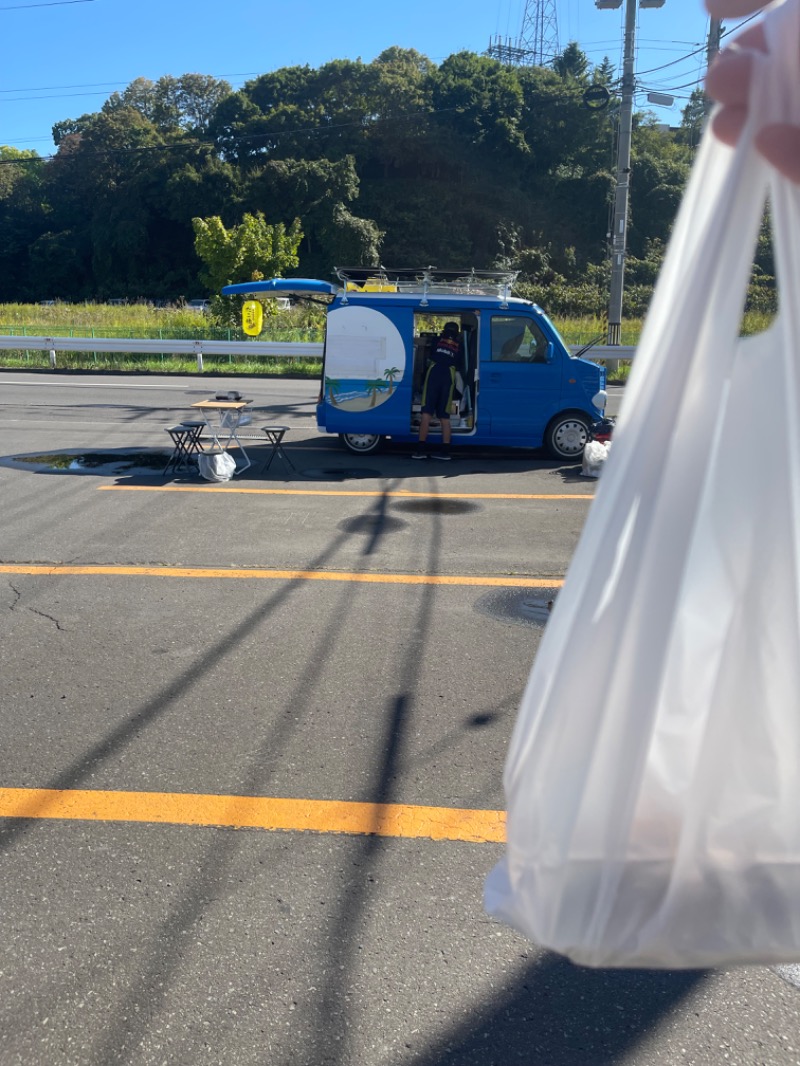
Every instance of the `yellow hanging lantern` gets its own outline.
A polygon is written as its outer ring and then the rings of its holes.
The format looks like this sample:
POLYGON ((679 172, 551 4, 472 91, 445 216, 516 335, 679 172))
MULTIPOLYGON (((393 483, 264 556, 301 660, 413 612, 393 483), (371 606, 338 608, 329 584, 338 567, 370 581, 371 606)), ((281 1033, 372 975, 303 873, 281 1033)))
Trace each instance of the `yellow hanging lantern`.
POLYGON ((249 336, 257 336, 262 332, 263 324, 263 306, 258 300, 247 300, 242 307, 242 327, 245 334, 249 336))

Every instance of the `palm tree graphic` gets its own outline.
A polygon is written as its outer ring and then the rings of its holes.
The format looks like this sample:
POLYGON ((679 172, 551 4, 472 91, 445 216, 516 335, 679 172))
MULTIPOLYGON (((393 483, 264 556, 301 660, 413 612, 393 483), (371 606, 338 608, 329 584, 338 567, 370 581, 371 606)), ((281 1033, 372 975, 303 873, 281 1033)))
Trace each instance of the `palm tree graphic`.
POLYGON ((394 380, 401 372, 400 368, 392 367, 384 371, 384 377, 388 380, 389 396, 392 396, 394 380))
POLYGON ((370 407, 375 407, 377 403, 377 395, 379 391, 383 391, 388 387, 386 382, 382 379, 367 380, 365 384, 370 393, 370 407))
POLYGON ((329 395, 329 399, 332 406, 337 406, 336 394, 338 393, 341 387, 341 381, 337 379, 331 379, 327 377, 325 379, 325 385, 329 395))

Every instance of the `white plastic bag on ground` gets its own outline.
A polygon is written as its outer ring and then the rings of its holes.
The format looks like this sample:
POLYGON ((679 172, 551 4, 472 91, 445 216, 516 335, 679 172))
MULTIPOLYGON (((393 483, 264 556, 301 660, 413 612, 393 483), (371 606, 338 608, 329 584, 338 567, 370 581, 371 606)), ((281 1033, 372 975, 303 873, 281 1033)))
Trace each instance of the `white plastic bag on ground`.
POLYGON ((608 456, 609 445, 601 441, 589 440, 584 448, 582 463, 582 476, 597 478, 599 477, 603 466, 608 456))
POLYGON ((752 148, 755 120, 800 122, 800 9, 796 0, 769 9, 765 19, 771 54, 758 59, 748 127, 735 151, 707 136, 700 149, 633 367, 610 455, 568 576, 540 645, 512 738, 504 779, 508 811, 507 853, 486 882, 486 907, 533 939, 586 965, 677 967, 800 960, 800 240, 800 191, 765 164, 752 148), (770 197, 781 309, 770 331, 742 341, 738 329, 766 194, 770 197))
POLYGON ((200 476, 209 481, 222 482, 231 480, 236 471, 236 462, 229 453, 223 451, 215 453, 202 453, 198 455, 198 465, 200 476))

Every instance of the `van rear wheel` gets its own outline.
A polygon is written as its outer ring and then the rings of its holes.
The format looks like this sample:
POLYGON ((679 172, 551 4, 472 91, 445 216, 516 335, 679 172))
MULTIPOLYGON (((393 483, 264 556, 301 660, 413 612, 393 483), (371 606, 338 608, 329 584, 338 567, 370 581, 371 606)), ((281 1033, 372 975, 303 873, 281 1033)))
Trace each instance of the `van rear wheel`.
POLYGON ((341 434, 341 439, 347 449, 352 453, 362 455, 373 453, 379 449, 383 440, 382 435, 362 433, 341 434))
POLYGON ((588 420, 582 415, 578 413, 566 413, 555 417, 548 426, 545 435, 544 441, 545 447, 552 457, 562 460, 577 460, 582 457, 584 448, 590 437, 590 426, 588 420))

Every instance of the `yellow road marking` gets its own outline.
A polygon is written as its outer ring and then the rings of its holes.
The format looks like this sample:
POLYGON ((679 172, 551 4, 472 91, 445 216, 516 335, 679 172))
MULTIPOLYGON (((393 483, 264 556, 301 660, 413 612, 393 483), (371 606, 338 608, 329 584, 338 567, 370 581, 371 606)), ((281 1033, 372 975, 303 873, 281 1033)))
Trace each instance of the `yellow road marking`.
POLYGON ((173 485, 159 486, 102 485, 97 487, 101 491, 187 492, 196 493, 289 495, 308 496, 380 497, 438 499, 485 499, 510 500, 592 500, 595 495, 583 494, 448 493, 415 492, 402 490, 383 491, 377 490, 319 490, 248 488, 243 487, 227 488, 220 488, 213 486, 177 486, 173 485))
POLYGON ((186 825, 353 834, 475 842, 505 842, 505 813, 501 811, 374 803, 198 794, 13 788, 0 788, 0 817, 24 819, 56 819, 113 822, 144 822, 186 825))
POLYGON ((0 573, 52 576, 96 576, 237 579, 332 581, 381 584, 543 588, 562 587, 564 578, 535 578, 531 577, 365 573, 310 570, 237 569, 104 565, 54 565, 21 564, 0 564, 0 573))

